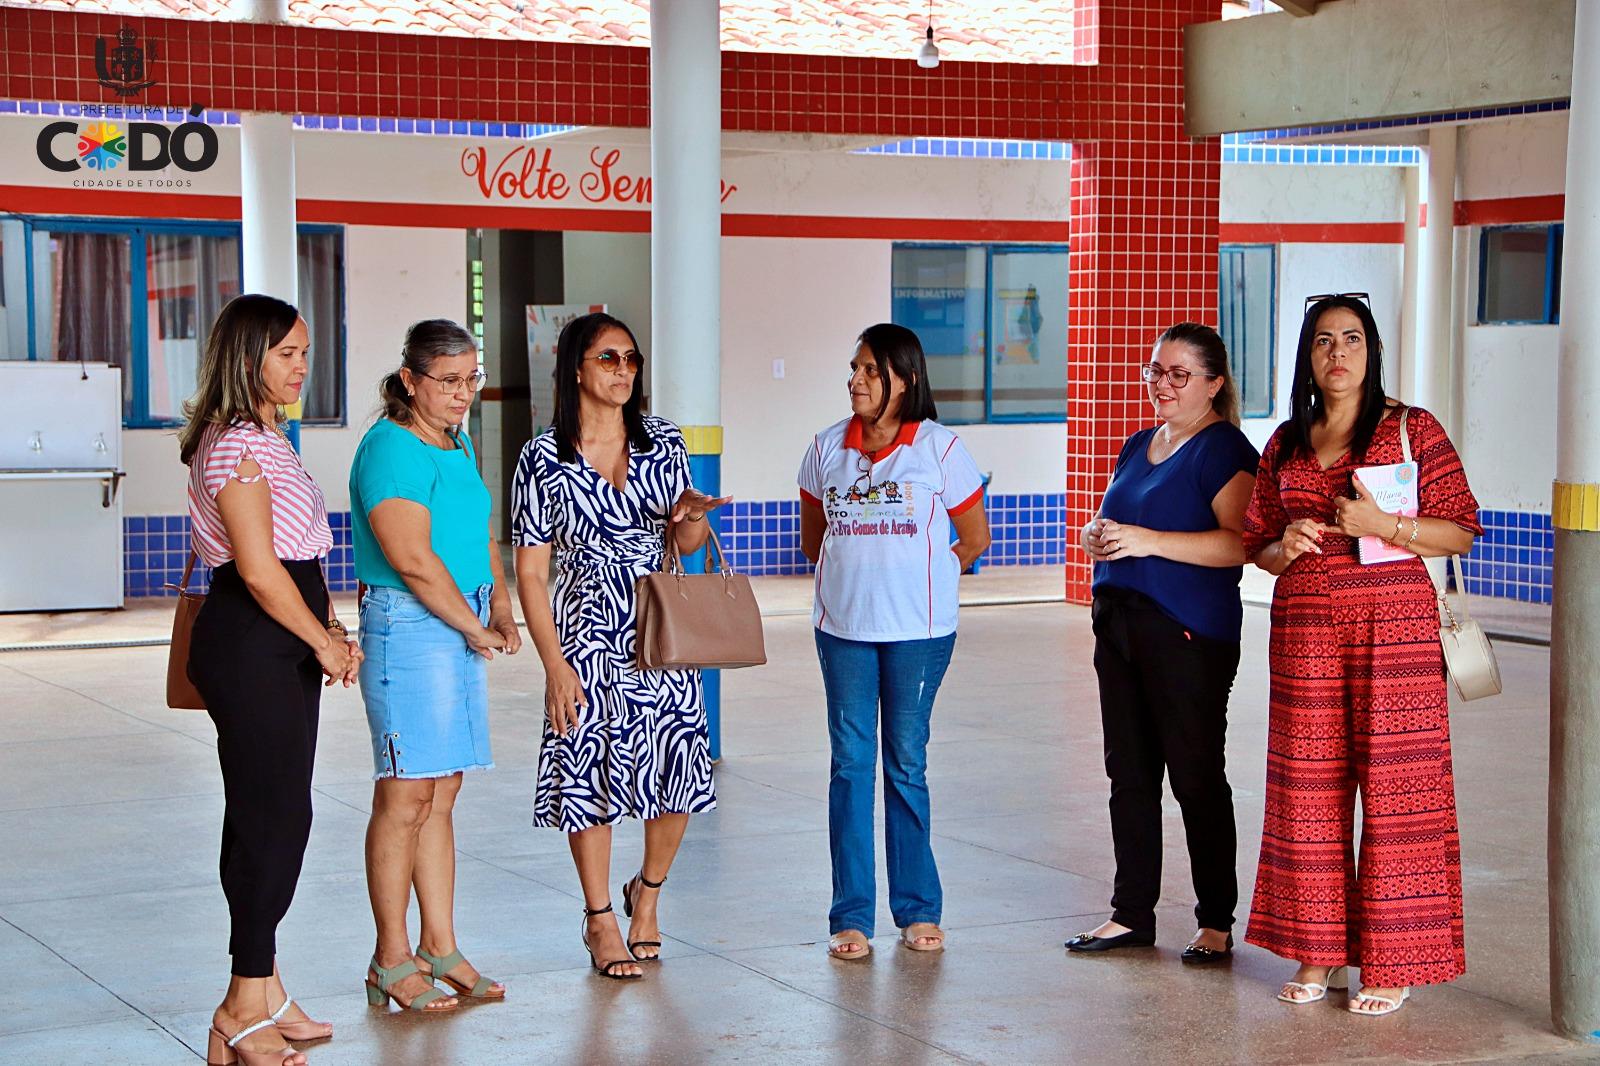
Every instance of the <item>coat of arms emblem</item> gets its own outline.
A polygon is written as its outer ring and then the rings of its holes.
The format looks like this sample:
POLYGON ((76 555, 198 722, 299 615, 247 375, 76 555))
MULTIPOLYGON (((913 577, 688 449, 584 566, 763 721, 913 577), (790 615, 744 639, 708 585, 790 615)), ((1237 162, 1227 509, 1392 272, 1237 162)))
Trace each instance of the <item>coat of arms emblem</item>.
POLYGON ((137 32, 129 27, 123 27, 118 34, 117 43, 108 49, 106 39, 97 37, 95 47, 96 69, 99 83, 113 90, 118 96, 129 97, 158 83, 153 79, 147 79, 147 61, 156 58, 153 42, 148 51, 139 45, 137 32))

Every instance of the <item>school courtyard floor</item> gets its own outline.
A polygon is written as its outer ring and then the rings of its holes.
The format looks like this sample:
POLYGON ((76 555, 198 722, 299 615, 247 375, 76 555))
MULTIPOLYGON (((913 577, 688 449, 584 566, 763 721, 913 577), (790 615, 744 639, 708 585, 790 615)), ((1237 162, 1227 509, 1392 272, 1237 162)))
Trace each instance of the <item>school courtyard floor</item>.
MULTIPOLYGON (((1177 812, 1169 801, 1166 886, 1157 948, 1101 957, 1067 956, 1061 941, 1104 917, 1112 870, 1088 611, 1056 602, 977 604, 1060 597, 1060 571, 987 570, 965 584, 961 637, 936 709, 929 767, 950 947, 942 956, 899 951, 885 903, 871 960, 847 965, 824 956, 829 888, 826 828, 827 738, 803 581, 763 581, 770 666, 725 674, 719 812, 695 819, 664 897, 665 962, 640 983, 607 982, 591 973, 578 939, 580 897, 563 837, 529 825, 543 681, 532 651, 491 665, 497 769, 469 779, 458 808, 460 942, 480 968, 509 985, 509 1000, 426 1019, 368 1008, 360 984, 373 939, 361 861, 372 765, 358 693, 328 692, 318 755, 315 827, 296 901, 280 932, 280 958, 292 995, 337 1027, 334 1041, 308 1047, 312 1063, 480 1064, 543 1063, 1328 1063, 1600 1060, 1600 1049, 1566 1043, 1549 1032, 1545 855, 1548 651, 1532 643, 1500 643, 1505 695, 1455 709, 1453 727, 1465 859, 1469 973, 1452 985, 1422 990, 1392 1018, 1355 1018, 1334 1001, 1293 1009, 1273 997, 1293 965, 1245 945, 1226 968, 1183 968, 1177 954, 1192 931, 1187 866, 1177 812)), ((207 1025, 227 974, 227 917, 215 870, 222 797, 209 719, 163 707, 163 646, 0 652, 0 1055, 15 1063, 192 1064, 203 1057, 207 1025)), ((1261 823, 1266 695, 1266 611, 1249 608, 1228 746, 1238 812, 1241 893, 1248 902, 1261 823)), ((169 623, 170 603, 110 614, 0 617, 0 645, 157 639, 169 623)), ((621 882, 639 861, 639 826, 619 831, 613 882, 621 882)), ((1539 612, 1509 611, 1511 622, 1538 629, 1539 612)))

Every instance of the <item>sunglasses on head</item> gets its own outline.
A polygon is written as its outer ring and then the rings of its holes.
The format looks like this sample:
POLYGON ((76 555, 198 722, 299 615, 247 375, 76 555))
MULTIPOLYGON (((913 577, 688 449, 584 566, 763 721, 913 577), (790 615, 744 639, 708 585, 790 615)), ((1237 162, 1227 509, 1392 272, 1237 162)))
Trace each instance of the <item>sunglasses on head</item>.
POLYGON ((1325 300, 1340 298, 1345 298, 1357 300, 1361 302, 1371 309, 1370 294, 1366 292, 1348 292, 1344 293, 1329 293, 1306 296, 1304 310, 1309 311, 1313 305, 1325 300))

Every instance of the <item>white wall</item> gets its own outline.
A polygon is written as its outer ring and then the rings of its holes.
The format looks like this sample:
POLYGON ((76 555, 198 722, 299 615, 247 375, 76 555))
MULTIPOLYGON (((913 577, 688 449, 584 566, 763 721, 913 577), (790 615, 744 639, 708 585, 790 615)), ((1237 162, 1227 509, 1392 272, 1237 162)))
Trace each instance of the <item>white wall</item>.
POLYGON ((1457 442, 1474 494, 1483 508, 1551 512, 1551 486, 1555 475, 1557 359, 1557 326, 1472 326, 1466 330, 1464 434, 1457 442))
MULTIPOLYGON (((1463 434, 1458 443, 1475 496, 1486 509, 1550 512, 1555 463, 1557 379, 1559 325, 1477 325, 1481 226, 1458 228, 1458 240, 1466 246, 1457 261, 1464 264, 1462 314, 1463 434)), ((1461 131, 1458 162, 1461 199, 1474 200, 1554 195, 1564 192, 1567 116, 1558 112, 1467 125, 1461 131)))
MULTIPOLYGON (((1369 292, 1373 311, 1385 348, 1385 382, 1391 394, 1398 394, 1403 245, 1379 243, 1313 243, 1296 241, 1277 244, 1277 315, 1273 413, 1244 420, 1242 429, 1258 448, 1264 445, 1274 429, 1288 416, 1298 336, 1308 295, 1332 292, 1369 292)), ((1403 172, 1399 167, 1256 164, 1229 164, 1222 167, 1220 218, 1223 223, 1400 223, 1404 218, 1403 172)))
MULTIPOLYGON (((411 322, 432 316, 466 320, 466 271, 464 230, 351 226, 346 228, 346 324, 348 424, 342 427, 303 427, 302 448, 306 465, 325 493, 330 511, 348 510, 348 471, 355 448, 377 410, 377 382, 398 364, 405 329, 411 322)), ((128 430, 123 433, 126 515, 186 514, 187 469, 179 462, 176 435, 173 430, 128 430)))
POLYGON ((1333 223, 1397 222, 1403 220, 1403 183, 1401 167, 1267 164, 1224 164, 1220 188, 1219 219, 1223 224, 1239 222, 1333 223))
POLYGON ((652 352, 650 261, 651 239, 649 233, 569 232, 562 235, 564 302, 571 304, 605 304, 611 314, 625 322, 634 332, 642 351, 652 352))
MULTIPOLYGON (((891 241, 766 238, 732 238, 723 240, 722 377, 722 416, 724 427, 723 490, 743 500, 789 499, 796 495, 795 475, 805 448, 815 433, 850 414, 845 384, 855 336, 869 324, 889 320, 891 241), (784 359, 784 378, 773 378, 774 359, 784 359)), ((994 491, 1001 493, 1059 493, 1063 490, 1066 438, 1065 424, 955 426, 982 469, 994 474, 994 491)))
POLYGON ((1458 142, 1458 199, 1470 200, 1562 194, 1565 180, 1567 119, 1566 112, 1552 112, 1462 125, 1458 142))

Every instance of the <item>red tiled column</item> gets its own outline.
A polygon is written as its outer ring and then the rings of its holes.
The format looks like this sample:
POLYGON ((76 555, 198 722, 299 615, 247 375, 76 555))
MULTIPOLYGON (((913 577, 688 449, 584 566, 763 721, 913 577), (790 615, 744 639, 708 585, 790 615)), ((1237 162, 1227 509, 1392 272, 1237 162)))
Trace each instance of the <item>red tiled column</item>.
POLYGON ((1210 0, 1101 0, 1098 13, 1098 56, 1106 79, 1097 88, 1095 139, 1075 144, 1071 175, 1071 226, 1066 489, 1067 552, 1066 593, 1069 602, 1086 603, 1090 597, 1091 567, 1077 545, 1077 531, 1096 510, 1124 439, 1153 420, 1136 372, 1156 335, 1169 324, 1186 319, 1215 324, 1217 311, 1217 242, 1220 147, 1218 140, 1191 141, 1183 131, 1182 26, 1217 17, 1210 0))

